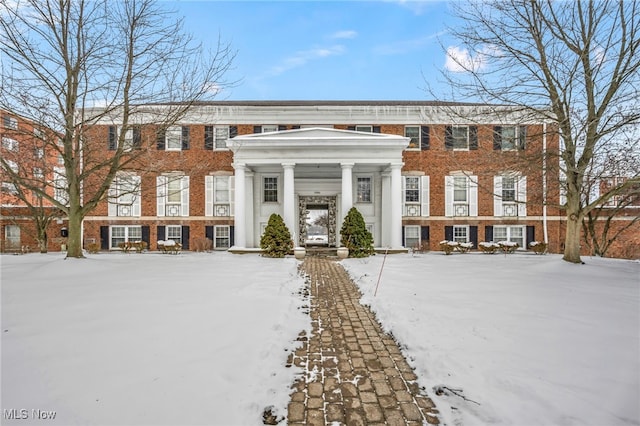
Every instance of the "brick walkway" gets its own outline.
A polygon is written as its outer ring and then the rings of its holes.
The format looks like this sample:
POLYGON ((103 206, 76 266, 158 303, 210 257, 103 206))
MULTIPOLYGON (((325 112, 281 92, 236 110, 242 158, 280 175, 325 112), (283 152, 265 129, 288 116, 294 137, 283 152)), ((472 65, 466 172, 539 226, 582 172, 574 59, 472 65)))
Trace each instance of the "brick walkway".
POLYGON ((392 337, 384 333, 371 311, 359 303, 360 293, 340 264, 328 258, 307 256, 302 265, 302 270, 308 278, 311 295, 311 316, 313 329, 310 336, 300 335, 304 345, 290 358, 290 362, 304 370, 303 375, 294 383, 287 419, 289 425, 327 425, 333 422, 350 425, 417 425, 426 423, 439 424, 437 412, 432 401, 421 393, 414 373, 392 337))

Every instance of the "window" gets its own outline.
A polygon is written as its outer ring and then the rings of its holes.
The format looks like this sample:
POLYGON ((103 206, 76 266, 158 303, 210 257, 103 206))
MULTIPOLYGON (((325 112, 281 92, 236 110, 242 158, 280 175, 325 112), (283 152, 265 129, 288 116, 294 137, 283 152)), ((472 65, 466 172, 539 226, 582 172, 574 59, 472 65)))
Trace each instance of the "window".
POLYGON ((19 167, 17 163, 11 160, 5 160, 6 163, 9 170, 10 169, 13 173, 18 174, 19 172, 19 167))
POLYGON ((18 129, 18 122, 16 118, 4 115, 3 120, 3 124, 5 128, 16 130, 18 129))
POLYGON ((278 202, 278 177, 264 177, 263 182, 263 186, 264 190, 263 195, 263 202, 278 202))
POLYGON ((521 247, 525 247, 525 226, 493 226, 493 241, 498 242, 504 241, 517 243, 521 247))
POLYGON ((403 176, 403 216, 429 216, 429 176, 403 176))
POLYGON ((226 249, 230 247, 230 226, 214 226, 214 249, 226 249))
POLYGON ((477 126, 445 126, 445 149, 450 150, 478 150, 477 126))
POLYGON ((233 210, 234 188, 233 184, 234 180, 234 176, 205 176, 205 216, 225 216, 223 217, 233 216, 233 210))
POLYGON ((20 229, 18 225, 5 225, 5 249, 15 250, 21 247, 21 236, 20 229))
POLYGON ((34 149, 34 155, 36 159, 43 159, 44 157, 44 148, 40 148, 38 147, 34 149))
POLYGON ((140 176, 127 173, 119 173, 114 180, 109 190, 109 201, 108 212, 109 216, 141 216, 141 207, 140 176))
POLYGON ((373 132, 373 126, 369 125, 358 125, 356 126, 355 127, 355 131, 362 132, 373 132))
POLYGON ((33 133, 35 138, 40 139, 44 139, 45 135, 44 131, 42 129, 38 128, 34 128, 33 133))
POLYGON ((372 177, 357 177, 356 183, 357 185, 356 195, 356 199, 358 203, 370 203, 372 200, 371 192, 372 190, 372 177))
POLYGON ((182 128, 178 126, 172 126, 174 127, 169 127, 166 131, 165 135, 165 139, 166 143, 165 148, 167 150, 182 150, 182 128))
POLYGON ((217 127, 216 126, 214 135, 215 141, 215 149, 227 149, 227 145, 226 144, 229 137, 229 128, 227 127, 217 127))
POLYGON ((452 176, 445 176, 445 216, 477 216, 477 176, 465 175, 469 172, 457 172, 452 176))
POLYGON ((110 230, 111 232, 111 248, 119 248, 120 243, 129 242, 142 241, 142 226, 111 226, 110 230))
POLYGON ((279 131, 278 130, 278 126, 276 125, 263 125, 262 128, 262 133, 273 132, 279 131))
POLYGON ((429 149, 429 126, 405 126, 405 137, 410 138, 409 145, 407 148, 409 150, 425 150, 429 149))
POLYGON ((467 226, 453 226, 453 241, 459 242, 460 243, 464 243, 469 242, 469 227, 467 226))
POLYGON ((68 205, 68 186, 65 174, 64 169, 60 168, 54 168, 54 177, 53 181, 54 189, 54 198, 59 202, 64 205, 68 205))
POLYGON ((526 215, 526 177, 518 175, 514 173, 510 173, 502 176, 494 176, 494 216, 522 217, 526 215))
POLYGON ((511 151, 512 150, 521 150, 525 149, 526 130, 526 126, 494 126, 494 140, 493 145, 495 150, 511 151))
POLYGON ((44 177, 43 169, 34 167, 33 170, 33 178, 36 179, 43 179, 44 177))
POLYGON ((466 126, 455 126, 457 127, 452 127, 452 131, 453 147, 454 150, 467 150, 469 147, 469 128, 466 126))
POLYGON ((170 225, 166 226, 166 240, 172 240, 176 242, 177 243, 181 243, 182 241, 182 227, 178 225, 170 225))
POLYGON ((124 140, 124 150, 139 149, 141 146, 141 130, 140 126, 133 126, 135 127, 129 128, 125 131, 124 140))
POLYGON ((17 140, 7 137, 2 137, 2 145, 3 149, 10 151, 14 151, 14 152, 19 150, 19 144, 17 140))
POLYGON ((404 238, 405 236, 404 246, 409 248, 413 247, 417 247, 420 243, 420 226, 414 225, 409 225, 404 227, 404 238))
POLYGON ((2 182, 2 192, 7 194, 18 195, 18 191, 17 187, 14 183, 8 182, 2 182))
POLYGON ((189 176, 185 176, 178 172, 164 175, 157 177, 157 216, 189 216, 189 176))

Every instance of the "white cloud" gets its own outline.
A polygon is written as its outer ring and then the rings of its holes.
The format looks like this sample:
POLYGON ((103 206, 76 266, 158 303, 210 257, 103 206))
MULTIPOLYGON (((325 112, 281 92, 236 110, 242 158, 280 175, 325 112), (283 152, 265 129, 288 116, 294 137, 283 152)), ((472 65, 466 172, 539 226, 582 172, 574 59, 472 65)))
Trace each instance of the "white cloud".
POLYGON ((424 36, 419 38, 397 41, 376 46, 373 50, 374 54, 387 55, 402 54, 422 49, 425 46, 433 42, 434 39, 446 33, 446 31, 442 31, 437 33, 424 36))
POLYGON ((330 38, 335 39, 352 39, 356 37, 358 35, 356 31, 352 30, 344 30, 336 32, 330 36, 330 38))
POLYGON ((293 55, 284 59, 282 63, 271 68, 270 75, 278 75, 297 67, 303 66, 307 63, 314 60, 342 54, 346 51, 345 47, 341 45, 335 45, 328 47, 311 49, 297 52, 293 55))
POLYGON ((489 56, 496 55, 497 51, 491 47, 486 47, 474 57, 470 54, 469 50, 450 45, 447 49, 445 64, 445 69, 452 72, 471 72, 478 71, 486 67, 488 62, 489 56))

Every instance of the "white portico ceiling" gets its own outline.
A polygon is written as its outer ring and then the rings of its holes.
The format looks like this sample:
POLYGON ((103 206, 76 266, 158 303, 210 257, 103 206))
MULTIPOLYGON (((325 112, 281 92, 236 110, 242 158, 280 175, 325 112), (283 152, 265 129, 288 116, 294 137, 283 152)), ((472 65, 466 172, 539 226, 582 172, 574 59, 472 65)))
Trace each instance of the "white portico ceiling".
POLYGON ((248 164, 270 164, 288 162, 299 164, 347 163, 352 162, 358 164, 386 164, 402 162, 402 152, 408 146, 410 138, 395 135, 324 128, 306 128, 293 130, 237 136, 227 141, 227 145, 234 153, 234 162, 248 164))

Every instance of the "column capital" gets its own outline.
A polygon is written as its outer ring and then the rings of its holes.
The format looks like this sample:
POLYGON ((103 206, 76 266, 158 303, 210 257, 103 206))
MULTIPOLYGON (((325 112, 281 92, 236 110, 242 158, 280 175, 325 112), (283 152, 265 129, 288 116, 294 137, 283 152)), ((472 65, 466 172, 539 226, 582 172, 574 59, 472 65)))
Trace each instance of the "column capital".
POLYGON ((281 166, 285 169, 293 169, 296 165, 296 163, 294 162, 284 162, 286 163, 281 163, 281 166))
POLYGON ((246 163, 237 163, 235 162, 231 164, 235 170, 246 170, 247 168, 247 167, 246 163))
POLYGON ((340 165, 342 169, 350 169, 354 167, 355 165, 355 163, 351 162, 344 162, 346 163, 341 162, 340 165))
POLYGON ((404 163, 402 162, 398 162, 394 163, 390 163, 389 166, 391 170, 401 169, 404 165, 404 163))

